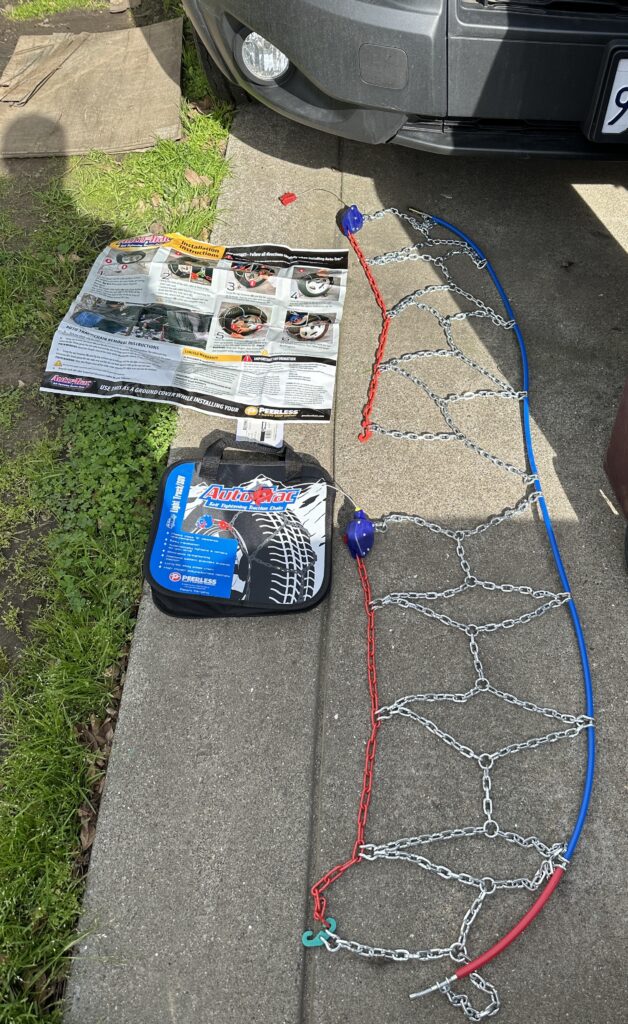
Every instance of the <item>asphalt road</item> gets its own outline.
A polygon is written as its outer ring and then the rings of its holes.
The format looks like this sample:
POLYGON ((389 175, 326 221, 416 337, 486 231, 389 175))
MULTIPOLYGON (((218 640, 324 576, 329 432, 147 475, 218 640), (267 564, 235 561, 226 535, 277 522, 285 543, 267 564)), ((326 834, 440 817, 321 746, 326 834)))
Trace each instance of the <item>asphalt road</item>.
MULTIPOLYGON (((419 966, 302 949, 298 936, 313 924, 307 886, 352 851, 369 713, 364 661, 364 618, 355 566, 336 537, 332 595, 321 608, 293 618, 195 623, 166 620, 145 600, 142 605, 90 871, 82 942, 69 990, 67 1023, 277 1024, 368 1023, 462 1020, 440 994, 412 1003, 407 995, 452 973, 451 960, 419 966)), ((586 633, 597 695, 599 758, 593 804, 581 844, 556 895, 525 937, 482 973, 500 992, 503 1021, 619 1023, 625 1019, 625 805, 628 584, 622 559, 623 522, 611 509, 602 461, 619 395, 628 370, 626 168, 618 164, 440 158, 393 148, 372 149, 316 135, 252 106, 237 117, 230 146, 233 174, 213 238, 234 243, 271 241, 314 246, 338 243, 335 195, 366 210, 413 206, 445 217, 473 236, 492 259, 509 293, 528 345, 533 433, 541 477, 586 633), (285 189, 301 196, 290 208, 276 202, 285 189)), ((354 260, 345 308, 334 427, 290 427, 287 439, 325 461, 348 492, 373 515, 405 510, 455 530, 468 528, 517 499, 521 482, 458 443, 423 443, 376 437, 364 446, 356 440, 378 325, 377 308, 354 260)), ((418 722, 399 716, 382 726, 366 840, 375 843, 483 822, 480 770, 418 722)), ((330 911, 343 938, 410 949, 450 945, 477 890, 423 871, 416 863, 383 860, 357 864, 330 892, 330 911)), ((584 778, 585 735, 500 758, 492 773, 493 813, 501 828, 562 844, 573 828, 584 778)), ((559 608, 532 622, 481 637, 483 666, 494 687, 576 716, 583 710, 582 681, 567 612, 559 608)), ((474 685, 466 635, 411 611, 389 606, 376 614, 381 705, 418 691, 461 692, 474 685)), ((442 590, 462 582, 452 541, 406 524, 382 534, 368 562, 374 593, 442 590)), ((531 511, 468 542, 468 554, 475 577, 559 590, 539 515, 531 511)), ((469 702, 430 704, 430 715, 440 728, 480 752, 553 731, 553 722, 483 693, 469 702)), ((455 406, 460 423, 480 445, 519 465, 523 457, 517 401, 477 400, 455 406)), ((434 859, 480 878, 535 873, 538 855, 486 838, 448 841, 434 859)), ((456 326, 461 346, 517 390, 521 366, 512 334, 475 319, 456 326)), ((408 381, 390 373, 381 379, 378 420, 400 429, 440 429, 433 408, 408 381)), ((532 902, 528 892, 490 894, 469 936, 469 952, 480 953, 516 921, 532 902)), ((535 604, 528 596, 475 590, 448 603, 448 614, 479 623, 520 615, 535 604)), ((393 324, 389 354, 440 344, 433 319, 412 309, 393 324)), ((410 261, 378 272, 388 302, 437 278, 432 266, 410 261)), ((451 360, 424 359, 420 370, 440 394, 479 387, 477 375, 451 360)), ((414 242, 393 217, 367 227, 359 238, 371 254, 414 242)), ((488 303, 497 302, 484 277, 458 256, 456 279, 488 303)), ((177 445, 196 444, 216 423, 186 412, 177 445)), ((448 295, 438 301, 451 313, 466 307, 464 298, 448 295)), ((463 986, 481 1010, 488 998, 463 986)))

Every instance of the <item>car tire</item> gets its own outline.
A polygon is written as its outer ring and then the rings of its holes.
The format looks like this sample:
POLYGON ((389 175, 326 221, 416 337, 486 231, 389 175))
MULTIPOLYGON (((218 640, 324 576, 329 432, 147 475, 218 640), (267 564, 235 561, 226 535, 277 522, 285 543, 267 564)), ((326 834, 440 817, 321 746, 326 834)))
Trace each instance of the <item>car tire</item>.
POLYGON ((316 567, 316 557, 309 534, 298 518, 290 512, 225 511, 221 513, 223 520, 222 528, 214 523, 209 528, 194 525, 207 511, 199 507, 185 522, 186 530, 208 536, 221 536, 237 539, 238 548, 232 584, 231 599, 261 601, 286 606, 311 600, 314 594, 316 567))
POLYGON ((297 282, 297 286, 303 295, 312 298, 320 298, 327 294, 333 284, 332 278, 319 278, 313 277, 311 278, 305 278, 297 282), (312 290, 311 283, 313 280, 316 286, 312 290), (320 281, 320 286, 316 287, 319 283, 320 281))
POLYGON ((194 40, 199 60, 210 90, 215 98, 231 105, 237 106, 253 101, 248 93, 237 85, 231 82, 220 70, 209 54, 196 30, 192 28, 194 40))
POLYGON ((316 321, 311 321, 299 328, 298 335, 301 340, 308 341, 320 341, 326 334, 330 325, 330 321, 325 318, 322 318, 316 321))
MULTIPOLYGON (((224 331, 231 335, 231 325, 234 320, 244 317, 254 317, 257 321, 260 327, 267 323, 267 315, 257 307, 244 304, 230 307, 220 316, 219 322, 224 331)), ((252 334, 256 333, 256 325, 252 325, 251 329, 239 336, 245 338, 252 334)))
POLYGON ((305 322, 298 324, 289 324, 287 327, 287 333, 294 337, 304 341, 319 341, 327 334, 332 321, 327 317, 316 314, 312 314, 312 319, 309 314, 305 322))
POLYGON ((265 283, 266 283, 264 279, 256 280, 252 280, 247 272, 234 271, 234 275, 238 281, 246 287, 253 289, 259 287, 265 283))

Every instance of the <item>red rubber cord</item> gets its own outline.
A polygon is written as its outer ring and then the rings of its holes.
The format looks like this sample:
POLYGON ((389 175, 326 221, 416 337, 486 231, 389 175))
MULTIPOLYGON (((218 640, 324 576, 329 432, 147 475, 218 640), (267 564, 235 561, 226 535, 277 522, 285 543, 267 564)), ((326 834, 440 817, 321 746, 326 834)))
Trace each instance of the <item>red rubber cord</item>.
POLYGON ((373 784, 373 773, 377 744, 377 734, 381 723, 376 716, 379 704, 378 688, 375 655, 375 614, 371 606, 372 594, 366 566, 363 558, 357 557, 356 563, 363 592, 364 606, 367 618, 367 676, 371 707, 370 714, 371 730, 366 749, 362 787, 358 817, 356 838, 350 858, 332 868, 317 882, 312 886, 311 892, 314 902, 314 918, 326 926, 327 899, 322 893, 351 867, 360 861, 359 852, 363 844, 373 784))
POLYGON ((383 358, 391 321, 384 299, 362 251, 353 234, 348 232, 347 237, 364 271, 382 316, 382 324, 367 393, 367 399, 362 411, 361 431, 357 438, 363 442, 368 440, 372 435, 372 414, 380 376, 380 368, 383 358))
POLYGON ((542 891, 528 911, 519 921, 504 937, 482 954, 456 971, 454 976, 459 980, 479 970, 502 952, 524 931, 540 912, 564 876, 566 870, 557 866, 542 891))

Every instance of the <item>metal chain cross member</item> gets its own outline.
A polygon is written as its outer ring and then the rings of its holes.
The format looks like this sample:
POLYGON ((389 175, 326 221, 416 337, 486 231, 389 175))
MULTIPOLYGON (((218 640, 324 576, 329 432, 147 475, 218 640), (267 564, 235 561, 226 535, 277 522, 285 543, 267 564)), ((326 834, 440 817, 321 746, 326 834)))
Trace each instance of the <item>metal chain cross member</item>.
POLYGON ((527 362, 524 343, 509 302, 489 261, 471 240, 445 221, 422 214, 415 217, 393 208, 364 216, 353 206, 345 214, 343 228, 365 272, 381 313, 382 326, 362 420, 361 441, 380 434, 409 442, 442 442, 462 444, 478 457, 520 480, 523 494, 514 505, 468 529, 452 530, 414 514, 389 514, 374 522, 377 533, 385 534, 391 527, 416 528, 447 538, 455 551, 463 580, 457 587, 421 592, 392 592, 373 598, 364 558, 356 557, 367 619, 367 675, 371 704, 371 731, 367 744, 356 839, 350 858, 330 869, 312 888, 315 919, 324 926, 316 939, 306 945, 324 945, 329 952, 347 951, 363 957, 401 962, 426 962, 449 958, 458 967, 452 976, 410 998, 439 991, 472 1022, 497 1014, 500 1004, 497 991, 478 971, 508 946, 538 914, 562 877, 576 846, 587 812, 593 776, 594 747, 593 706, 589 666, 582 631, 539 481, 530 435, 527 362), (378 732, 382 724, 399 715, 413 721, 479 768, 483 822, 401 838, 379 845, 367 843, 365 835, 372 789, 378 732), (362 861, 405 860, 428 872, 472 890, 472 898, 455 939, 445 948, 416 949, 376 947, 337 935, 333 919, 327 917, 327 891, 345 872, 362 861), (588 750, 586 781, 577 822, 569 842, 545 843, 535 835, 525 836, 502 825, 495 817, 492 795, 492 769, 498 760, 578 736, 587 730, 588 750), (577 640, 585 684, 585 714, 575 715, 540 705, 495 686, 486 676, 480 652, 483 636, 530 622, 566 605, 577 640), (377 610, 387 607, 406 609, 465 635, 474 681, 465 692, 424 692, 408 694, 383 707, 379 703, 376 660, 375 621, 377 610), (526 512, 535 505, 541 513, 563 589, 556 592, 479 578, 473 571, 465 546, 468 540, 526 512), (485 691, 500 701, 554 723, 551 731, 489 751, 476 751, 442 729, 429 716, 429 707, 445 701, 463 705, 485 691), (467 435, 457 423, 450 407, 459 402, 478 400, 516 401, 521 406, 527 466, 516 466, 488 450, 467 435), (494 878, 453 870, 427 854, 440 843, 482 836, 537 853, 541 863, 530 877, 494 878), (523 386, 519 391, 463 351, 454 341, 452 324, 475 317, 485 318, 502 331, 514 333, 519 343, 523 367, 523 386), (397 430, 373 421, 374 405, 381 374, 396 373, 420 390, 433 404, 447 427, 439 432, 397 430), (537 897, 525 915, 501 940, 479 957, 472 959, 468 950, 469 935, 486 901, 507 890, 526 890, 537 897), (514 618, 482 623, 461 621, 433 607, 467 592, 482 591, 523 595, 537 602, 534 608, 514 618), (419 288, 388 309, 370 268, 410 260, 432 263, 444 277, 446 283, 419 288), (384 361, 390 323, 411 305, 431 316, 443 332, 443 348, 418 349, 384 361), (427 358, 458 360, 494 386, 441 396, 408 367, 427 358), (398 217, 420 236, 414 245, 366 259, 354 235, 365 223, 387 216, 398 217), (501 297, 508 317, 504 317, 453 283, 448 263, 453 256, 467 257, 479 271, 487 270, 501 297), (447 315, 431 305, 432 295, 448 292, 463 300, 468 309, 447 315), (465 977, 486 997, 482 1008, 476 1008, 465 993, 454 991, 455 983, 465 977), (440 226, 457 237, 440 237, 431 233, 440 226))

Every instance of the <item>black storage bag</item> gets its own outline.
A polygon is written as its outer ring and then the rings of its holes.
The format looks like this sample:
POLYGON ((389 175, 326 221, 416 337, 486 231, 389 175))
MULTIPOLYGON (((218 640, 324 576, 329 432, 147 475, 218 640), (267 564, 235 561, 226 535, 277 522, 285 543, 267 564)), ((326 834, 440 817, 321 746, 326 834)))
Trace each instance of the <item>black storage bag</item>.
POLYGON ((167 614, 184 617, 206 617, 272 614, 305 610, 319 603, 329 590, 331 571, 331 534, 334 494, 329 476, 313 459, 305 460, 287 445, 276 453, 264 446, 223 437, 208 446, 202 458, 178 460, 168 467, 162 479, 143 568, 156 605, 167 614), (241 450, 225 456, 227 447, 241 450))

